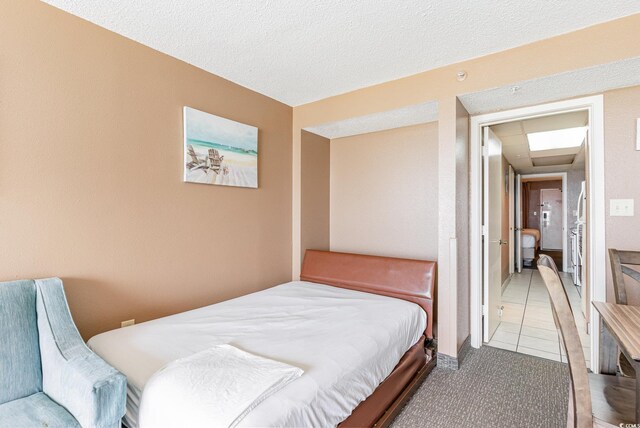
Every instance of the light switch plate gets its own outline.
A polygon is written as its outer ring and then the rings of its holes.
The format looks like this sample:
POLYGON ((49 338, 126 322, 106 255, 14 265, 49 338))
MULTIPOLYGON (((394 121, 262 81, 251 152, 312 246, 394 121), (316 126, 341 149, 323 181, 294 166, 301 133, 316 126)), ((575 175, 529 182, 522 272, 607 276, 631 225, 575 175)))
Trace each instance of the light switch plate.
POLYGON ((634 199, 610 199, 610 216, 634 216, 634 199))

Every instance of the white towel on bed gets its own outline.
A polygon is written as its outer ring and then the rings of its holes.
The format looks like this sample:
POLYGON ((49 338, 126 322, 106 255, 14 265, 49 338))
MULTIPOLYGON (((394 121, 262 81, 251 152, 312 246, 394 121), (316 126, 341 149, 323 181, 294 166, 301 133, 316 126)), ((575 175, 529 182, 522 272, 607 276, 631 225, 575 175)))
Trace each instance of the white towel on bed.
POLYGON ((303 374, 303 370, 284 363, 253 355, 227 344, 217 346, 170 363, 153 375, 146 385, 141 399, 139 422, 141 428, 216 427, 233 427, 263 400, 303 374))

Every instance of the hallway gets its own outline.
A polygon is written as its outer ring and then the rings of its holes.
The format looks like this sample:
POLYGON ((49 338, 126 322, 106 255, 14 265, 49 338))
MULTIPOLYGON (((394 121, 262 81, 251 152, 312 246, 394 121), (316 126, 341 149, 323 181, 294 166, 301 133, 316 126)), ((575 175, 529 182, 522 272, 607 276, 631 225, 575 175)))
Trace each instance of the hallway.
MULTIPOLYGON (((489 346, 540 357, 556 361, 567 362, 560 342, 554 322, 547 290, 538 271, 530 269, 525 269, 520 273, 513 274, 502 295, 502 303, 504 307, 501 322, 491 340, 489 346)), ((589 336, 585 332, 585 319, 581 310, 581 298, 568 273, 561 273, 562 280, 568 295, 580 335, 587 366, 590 362, 589 336)))

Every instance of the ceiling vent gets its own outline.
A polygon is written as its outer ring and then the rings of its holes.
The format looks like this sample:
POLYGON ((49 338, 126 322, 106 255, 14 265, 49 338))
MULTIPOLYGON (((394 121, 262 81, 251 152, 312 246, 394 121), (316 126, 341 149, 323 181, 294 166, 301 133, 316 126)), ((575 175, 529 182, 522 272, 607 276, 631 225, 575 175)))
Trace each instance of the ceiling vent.
POLYGON ((568 165, 573 163, 575 159, 575 155, 571 155, 549 156, 536 158, 532 158, 532 162, 534 167, 543 166, 555 166, 568 165))

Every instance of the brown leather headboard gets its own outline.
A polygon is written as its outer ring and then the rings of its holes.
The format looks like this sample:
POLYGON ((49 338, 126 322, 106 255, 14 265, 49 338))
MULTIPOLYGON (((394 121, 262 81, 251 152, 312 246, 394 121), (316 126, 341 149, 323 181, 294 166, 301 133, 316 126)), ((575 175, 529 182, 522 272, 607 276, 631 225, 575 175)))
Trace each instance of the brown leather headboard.
POLYGON ((417 304, 423 308, 427 314, 427 326, 425 332, 427 338, 433 338, 434 315, 434 304, 436 281, 436 262, 354 254, 312 250, 306 250, 300 278, 303 280, 403 299, 417 304))

